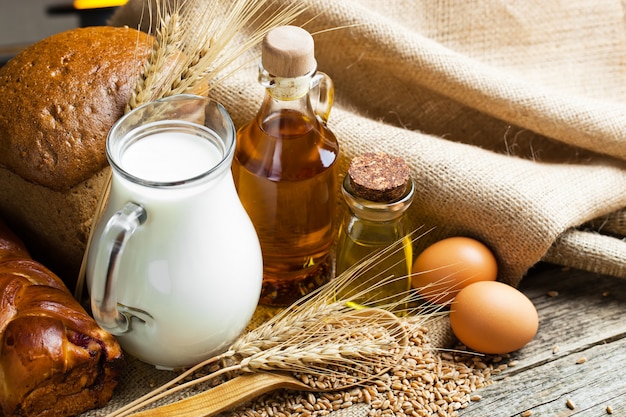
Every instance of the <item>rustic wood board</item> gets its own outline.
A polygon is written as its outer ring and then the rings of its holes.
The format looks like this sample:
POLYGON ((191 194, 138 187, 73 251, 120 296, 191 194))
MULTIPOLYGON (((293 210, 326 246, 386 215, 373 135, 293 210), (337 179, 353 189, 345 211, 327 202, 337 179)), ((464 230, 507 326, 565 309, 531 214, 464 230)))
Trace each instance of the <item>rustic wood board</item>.
POLYGON ((504 359, 502 364, 513 364, 492 378, 493 384, 476 392, 483 398, 461 412, 459 416, 492 417, 521 416, 523 412, 530 411, 532 416, 608 416, 607 407, 611 407, 615 416, 626 416, 626 280, 578 271, 542 266, 524 279, 520 288, 533 302, 539 311, 540 325, 536 338, 524 348, 504 359), (571 410, 567 404, 568 399, 576 406, 571 410))

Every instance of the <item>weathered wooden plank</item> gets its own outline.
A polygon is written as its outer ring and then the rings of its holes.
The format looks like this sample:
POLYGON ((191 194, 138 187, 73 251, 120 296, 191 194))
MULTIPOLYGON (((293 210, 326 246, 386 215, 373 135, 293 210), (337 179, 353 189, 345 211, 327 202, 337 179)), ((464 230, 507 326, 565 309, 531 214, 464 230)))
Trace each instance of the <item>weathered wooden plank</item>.
POLYGON ((529 296, 538 309, 540 318, 540 327, 537 337, 524 348, 505 359, 504 363, 517 362, 515 366, 509 367, 493 378, 494 383, 478 392, 483 399, 463 411, 460 416, 482 417, 519 416, 525 411, 530 410, 533 416, 607 416, 607 406, 612 407, 614 415, 626 416, 626 281, 582 272, 549 268, 536 271, 529 275, 520 288, 529 296), (566 403, 569 398, 576 407, 569 409, 566 403))
POLYGON ((531 410, 533 416, 568 416, 572 415, 597 416, 607 416, 606 406, 612 407, 616 415, 626 415, 626 380, 624 373, 624 363, 626 363, 626 339, 622 338, 615 341, 594 346, 581 352, 575 352, 560 356, 552 361, 525 368, 511 368, 501 374, 502 378, 490 386, 479 391, 482 401, 471 405, 461 416, 520 416, 523 411, 531 410), (583 353, 588 360, 582 364, 576 363, 583 353), (568 398, 576 407, 572 410, 567 407, 568 398))

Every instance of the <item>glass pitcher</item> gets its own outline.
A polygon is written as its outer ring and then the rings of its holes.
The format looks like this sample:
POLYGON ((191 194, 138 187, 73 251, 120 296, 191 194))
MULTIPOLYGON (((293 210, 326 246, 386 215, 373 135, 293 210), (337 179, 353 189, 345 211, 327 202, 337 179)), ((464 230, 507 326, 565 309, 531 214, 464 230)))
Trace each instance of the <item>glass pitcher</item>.
POLYGON ((103 328, 114 334, 125 351, 143 361, 165 369, 191 366, 224 350, 245 328, 252 316, 259 300, 262 280, 262 256, 256 232, 238 197, 230 171, 236 140, 235 129, 227 112, 219 103, 207 98, 190 95, 178 95, 149 103, 128 113, 113 126, 107 138, 106 151, 112 170, 112 181, 106 209, 94 232, 88 255, 86 277, 94 317, 103 328))

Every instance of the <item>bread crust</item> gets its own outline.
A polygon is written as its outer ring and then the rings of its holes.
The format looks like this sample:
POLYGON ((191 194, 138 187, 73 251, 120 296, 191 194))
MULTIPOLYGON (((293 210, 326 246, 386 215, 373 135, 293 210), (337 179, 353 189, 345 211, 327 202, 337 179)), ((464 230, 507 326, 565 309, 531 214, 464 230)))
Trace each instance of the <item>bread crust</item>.
POLYGON ((152 37, 135 29, 103 26, 72 29, 49 37, 26 48, 0 69, 0 164, 25 179, 56 191, 68 190, 103 169, 107 164, 105 149, 106 136, 111 127, 122 115, 152 45, 152 37))
POLYGON ((111 169, 107 166, 96 174, 66 191, 58 191, 27 181, 6 168, 0 168, 0 218, 3 218, 27 245, 33 257, 44 264, 62 278, 67 287, 73 290, 79 273, 97 206, 111 169))

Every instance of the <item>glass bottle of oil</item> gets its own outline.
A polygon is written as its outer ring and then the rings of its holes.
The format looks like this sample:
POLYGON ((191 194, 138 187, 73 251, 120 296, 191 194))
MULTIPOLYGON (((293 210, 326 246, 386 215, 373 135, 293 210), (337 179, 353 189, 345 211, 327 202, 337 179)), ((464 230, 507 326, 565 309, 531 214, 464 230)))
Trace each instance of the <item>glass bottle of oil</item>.
POLYGON ((395 311, 400 312, 408 305, 403 301, 411 287, 410 276, 413 259, 410 224, 406 212, 413 200, 414 186, 407 163, 401 158, 383 153, 366 153, 353 159, 342 184, 342 192, 348 209, 339 230, 336 260, 336 272, 338 276, 345 272, 354 276, 349 285, 337 294, 337 298, 351 300, 356 304, 375 306, 392 305, 395 311))
POLYGON ((262 44, 262 58, 259 70, 259 82, 266 90, 264 99, 254 119, 238 130, 238 143, 232 167, 233 177, 241 200, 257 230, 263 254, 264 275, 260 303, 267 305, 288 305, 331 279, 333 275, 331 251, 336 233, 335 223, 338 186, 336 163, 339 153, 339 142, 326 125, 332 104, 334 90, 332 81, 326 74, 316 71, 313 39, 306 30, 294 26, 283 26, 269 31, 262 44))

